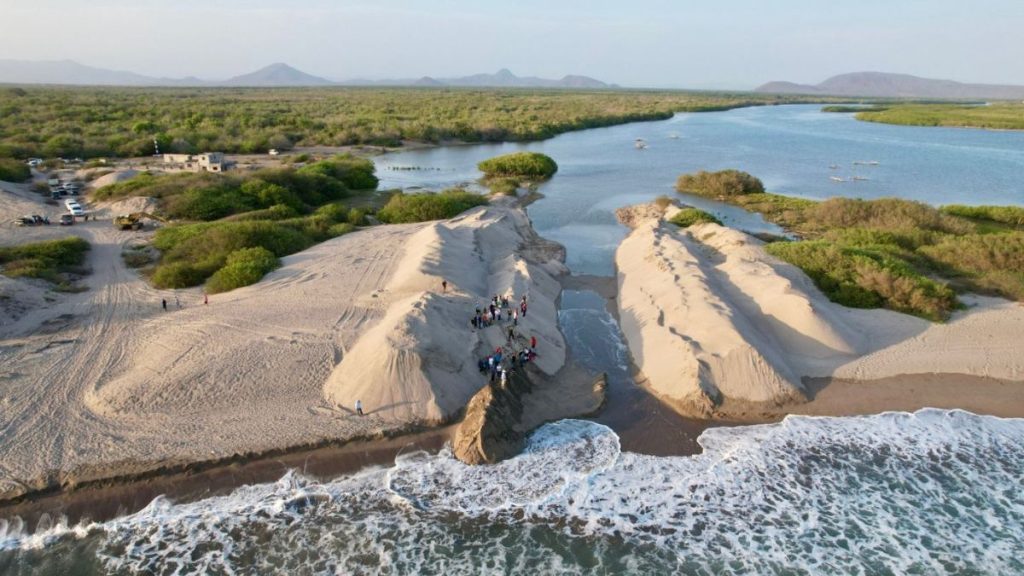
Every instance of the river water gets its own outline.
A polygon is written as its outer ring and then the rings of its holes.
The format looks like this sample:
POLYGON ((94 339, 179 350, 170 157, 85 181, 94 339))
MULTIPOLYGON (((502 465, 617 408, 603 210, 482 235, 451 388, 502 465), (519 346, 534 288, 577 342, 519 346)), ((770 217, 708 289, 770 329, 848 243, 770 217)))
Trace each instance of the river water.
MULTIPOLYGON (((641 455, 622 450, 617 432, 597 422, 563 420, 535 431, 524 454, 494 467, 476 468, 460 465, 448 452, 403 454, 395 463, 322 483, 293 472, 275 483, 246 486, 224 496, 177 504, 161 497, 140 512, 102 523, 67 526, 56 520, 29 532, 15 522, 0 521, 0 574, 190 574, 273 573, 306 574, 498 574, 523 573, 614 574, 1024 574, 1024 420, 981 417, 958 411, 923 410, 917 413, 844 418, 791 417, 779 424, 709 429, 699 438, 705 452, 695 457, 641 455)), ((676 175, 696 169, 740 168, 761 177, 772 191, 813 198, 843 195, 866 197, 897 196, 934 203, 1024 204, 1024 192, 1016 180, 1024 169, 1024 133, 900 127, 858 123, 846 115, 822 114, 815 106, 786 106, 678 116, 670 120, 584 131, 537 143, 450 147, 388 155, 377 161, 383 187, 436 189, 476 180, 475 162, 500 153, 524 149, 546 152, 559 162, 560 172, 540 189, 545 197, 531 206, 530 215, 540 234, 566 244, 569 266, 575 274, 613 275, 613 253, 626 231, 613 218, 614 208, 671 193, 676 175), (869 179, 837 184, 829 178, 855 175, 869 179), (637 151, 634 139, 645 138, 649 148, 637 151)), ((628 355, 603 300, 591 291, 567 292, 560 315, 567 340, 582 362, 628 385, 628 355)), ((697 198, 687 199, 750 231, 776 231, 772 226, 732 208, 697 198)))

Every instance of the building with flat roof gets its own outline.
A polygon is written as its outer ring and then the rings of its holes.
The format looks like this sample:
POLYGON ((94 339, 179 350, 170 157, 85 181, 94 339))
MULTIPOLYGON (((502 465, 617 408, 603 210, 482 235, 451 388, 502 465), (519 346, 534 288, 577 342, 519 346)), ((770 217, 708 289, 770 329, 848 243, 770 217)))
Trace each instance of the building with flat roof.
POLYGON ((163 154, 164 168, 170 170, 177 170, 195 172, 223 172, 226 168, 223 152, 209 152, 197 155, 185 154, 163 154))

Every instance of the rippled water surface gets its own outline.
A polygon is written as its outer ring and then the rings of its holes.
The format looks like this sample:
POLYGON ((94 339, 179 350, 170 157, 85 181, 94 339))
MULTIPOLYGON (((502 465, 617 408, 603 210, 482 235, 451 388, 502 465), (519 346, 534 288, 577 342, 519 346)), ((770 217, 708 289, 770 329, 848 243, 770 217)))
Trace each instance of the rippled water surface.
MULTIPOLYGON (((559 173, 540 189, 546 197, 529 210, 539 233, 568 246, 568 264, 575 273, 612 275, 611 256, 626 230, 614 221, 614 208, 652 199, 663 194, 674 195, 673 185, 679 174, 696 170, 741 169, 760 177, 772 192, 817 199, 840 195, 867 198, 894 196, 936 204, 1024 204, 1024 132, 1001 132, 966 129, 910 127, 858 122, 851 115, 822 113, 817 105, 748 108, 716 113, 681 114, 667 121, 639 123, 569 133, 541 142, 447 147, 390 154, 376 159, 383 188, 419 187, 433 189, 474 182, 480 176, 475 163, 499 154, 521 150, 541 151, 559 163, 559 173), (649 148, 640 151, 634 147, 635 138, 644 138, 649 148), (830 177, 849 179, 855 175, 868 180, 835 183, 830 177), (854 162, 878 162, 877 167, 854 162)), ((775 227, 737 208, 687 195, 684 201, 718 213, 724 221, 754 231, 780 231, 775 227)))
POLYGON ((481 573, 810 574, 1014 574, 1024 572, 1024 421, 981 417, 958 411, 925 410, 917 413, 847 418, 791 417, 779 424, 710 429, 701 436, 704 454, 694 457, 653 457, 620 452, 617 435, 601 424, 566 420, 539 428, 521 456, 492 467, 468 467, 447 453, 403 455, 394 465, 320 484, 292 472, 276 483, 241 488, 230 495, 177 506, 160 498, 141 512, 110 522, 19 538, 14 527, 0 527, 0 574, 49 573, 324 573, 477 574, 481 573))

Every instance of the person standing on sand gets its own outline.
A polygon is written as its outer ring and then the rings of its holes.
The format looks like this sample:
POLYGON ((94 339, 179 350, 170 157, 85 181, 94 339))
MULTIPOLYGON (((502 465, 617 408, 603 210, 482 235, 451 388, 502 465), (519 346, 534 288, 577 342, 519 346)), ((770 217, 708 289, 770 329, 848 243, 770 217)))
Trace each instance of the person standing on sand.
POLYGON ((208 294, 204 294, 204 305, 208 305, 208 294))
POLYGON ((537 341, 535 336, 531 336, 530 344, 530 348, 535 350, 537 341))
POLYGON ((447 291, 447 286, 448 284, 445 278, 442 281, 442 291, 445 292, 447 291))
POLYGON ((356 413, 360 416, 364 416, 364 414, 361 400, 357 399, 355 403, 355 409, 356 413))
POLYGON ((513 316, 512 314, 513 324, 515 326, 519 325, 518 324, 519 313, 518 310, 513 310, 513 316))
POLYGON ((514 327, 510 326, 508 330, 508 342, 511 342, 510 343, 514 341, 515 334, 514 333, 514 327))
POLYGON ((162 299, 162 307, 164 311, 167 311, 167 303, 166 299, 162 299))

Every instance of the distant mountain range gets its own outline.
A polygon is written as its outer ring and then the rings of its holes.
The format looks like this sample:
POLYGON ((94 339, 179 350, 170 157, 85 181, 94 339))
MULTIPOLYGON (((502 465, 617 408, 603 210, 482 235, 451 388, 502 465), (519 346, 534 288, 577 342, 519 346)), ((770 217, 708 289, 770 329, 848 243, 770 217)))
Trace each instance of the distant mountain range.
POLYGON ((757 92, 780 94, 815 94, 837 96, 947 99, 974 99, 1013 100, 1024 99, 1024 86, 958 83, 954 81, 922 78, 910 75, 875 72, 859 72, 834 76, 817 85, 810 85, 779 81, 767 83, 757 88, 757 92))
POLYGON ((84 65, 71 60, 51 61, 0 60, 0 83, 17 84, 46 84, 112 86, 171 86, 294 87, 339 85, 402 86, 504 87, 573 88, 611 88, 616 87, 586 76, 568 75, 556 80, 531 77, 518 77, 505 68, 494 74, 478 74, 464 77, 436 79, 427 76, 417 79, 371 80, 350 80, 337 82, 309 74, 283 63, 275 63, 253 72, 222 80, 203 80, 195 77, 179 78, 152 77, 131 72, 110 70, 84 65))
POLYGON ((615 88, 615 84, 609 84, 590 77, 577 75, 567 75, 560 79, 546 79, 535 77, 521 77, 517 76, 507 69, 502 69, 494 74, 477 74, 468 76, 451 78, 436 78, 425 76, 418 79, 400 79, 370 80, 360 79, 344 81, 340 84, 347 85, 404 86, 441 86, 464 87, 526 87, 549 88, 577 88, 592 89, 615 88))

